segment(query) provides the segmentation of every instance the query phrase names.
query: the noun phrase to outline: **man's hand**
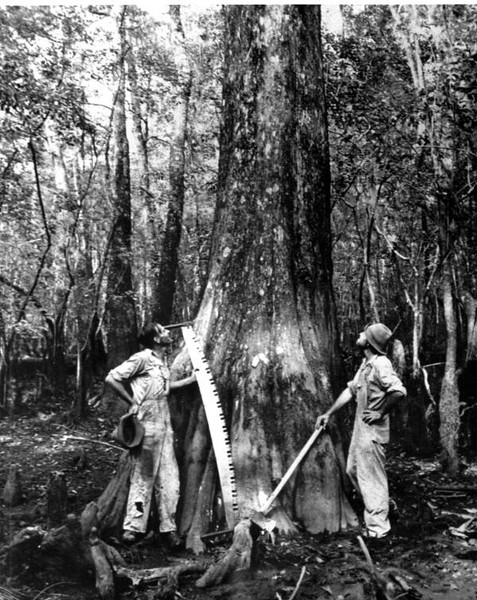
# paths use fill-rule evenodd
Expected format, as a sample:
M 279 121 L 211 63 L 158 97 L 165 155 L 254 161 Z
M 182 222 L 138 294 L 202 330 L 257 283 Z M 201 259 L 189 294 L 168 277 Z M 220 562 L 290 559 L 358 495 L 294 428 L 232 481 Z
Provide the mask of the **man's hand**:
M 315 425 L 315 429 L 319 429 L 321 428 L 325 429 L 327 427 L 330 416 L 327 412 L 317 417 L 317 419 Z
M 170 381 L 169 388 L 171 390 L 175 390 L 184 387 L 193 383 L 197 381 L 196 371 L 193 371 L 191 375 L 187 377 L 180 380 L 178 380 Z
M 373 410 L 367 409 L 365 410 L 364 410 L 362 419 L 366 424 L 370 425 L 379 421 L 383 418 L 381 412 Z
M 134 402 L 135 403 L 131 404 L 129 409 L 128 414 L 133 415 L 137 415 L 139 410 L 139 406 L 138 404 Z

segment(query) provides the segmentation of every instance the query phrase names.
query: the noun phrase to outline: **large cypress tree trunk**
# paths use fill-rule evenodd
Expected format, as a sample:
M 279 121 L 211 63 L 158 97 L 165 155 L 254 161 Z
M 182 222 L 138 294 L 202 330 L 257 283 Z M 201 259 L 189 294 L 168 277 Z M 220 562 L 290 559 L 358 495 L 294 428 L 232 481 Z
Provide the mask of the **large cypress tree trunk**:
M 328 144 L 320 39 L 320 10 L 318 6 L 230 6 L 225 11 L 225 37 L 224 117 L 222 130 L 218 204 L 208 282 L 194 327 L 202 339 L 229 421 L 241 517 L 261 507 L 313 431 L 316 417 L 330 405 L 334 395 L 332 384 L 339 362 L 334 301 L 332 292 Z M 338 461 L 329 436 L 324 433 L 280 497 L 284 510 L 273 515 L 282 530 L 293 528 L 291 519 L 299 519 L 310 532 L 336 531 L 354 517 L 342 494 Z M 202 479 L 206 453 L 197 450 L 197 460 L 184 459 L 185 498 L 198 498 L 195 507 L 201 505 L 201 498 L 210 492 Z M 206 523 L 194 519 L 194 502 L 189 502 L 182 515 L 183 529 L 192 522 L 205 529 Z M 187 358 L 185 350 L 176 360 L 172 369 L 180 370 Z M 189 541 L 197 533 L 189 530 Z M 197 439 L 208 439 L 198 432 Z M 202 419 L 193 420 L 201 427 Z

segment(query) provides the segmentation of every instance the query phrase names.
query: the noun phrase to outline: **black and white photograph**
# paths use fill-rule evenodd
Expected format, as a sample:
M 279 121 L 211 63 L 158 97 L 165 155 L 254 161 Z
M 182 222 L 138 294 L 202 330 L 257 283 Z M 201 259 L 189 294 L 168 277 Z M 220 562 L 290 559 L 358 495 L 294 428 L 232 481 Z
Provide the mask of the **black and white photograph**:
M 477 3 L 262 3 L 68 2 L 19 2 L 0 2 L 0 600 L 477 600 Z

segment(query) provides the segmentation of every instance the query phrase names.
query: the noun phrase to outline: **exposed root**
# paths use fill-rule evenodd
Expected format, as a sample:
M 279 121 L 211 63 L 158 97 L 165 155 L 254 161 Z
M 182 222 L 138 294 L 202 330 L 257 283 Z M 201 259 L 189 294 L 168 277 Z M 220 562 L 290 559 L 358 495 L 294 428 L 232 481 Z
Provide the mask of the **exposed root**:
M 250 568 L 253 544 L 253 539 L 251 534 L 252 522 L 250 519 L 243 519 L 235 527 L 232 545 L 221 559 L 216 563 L 210 566 L 201 578 L 194 584 L 199 588 L 203 588 L 218 584 L 225 580 L 227 576 L 234 572 Z

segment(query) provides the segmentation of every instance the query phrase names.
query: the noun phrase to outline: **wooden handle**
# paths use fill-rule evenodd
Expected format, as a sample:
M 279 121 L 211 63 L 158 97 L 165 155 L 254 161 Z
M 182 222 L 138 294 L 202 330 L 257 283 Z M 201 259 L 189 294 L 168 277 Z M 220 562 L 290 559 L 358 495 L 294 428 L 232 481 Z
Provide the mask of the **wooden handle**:
M 281 480 L 278 485 L 261 510 L 265 515 L 276 498 L 286 484 L 297 467 L 309 450 L 319 435 L 320 435 L 324 428 L 322 425 L 320 428 L 315 430 L 310 437 L 302 449 Z
M 181 328 L 185 326 L 190 326 L 194 323 L 191 321 L 187 321 L 185 322 L 174 324 L 170 324 L 163 327 L 168 330 L 179 328 Z

